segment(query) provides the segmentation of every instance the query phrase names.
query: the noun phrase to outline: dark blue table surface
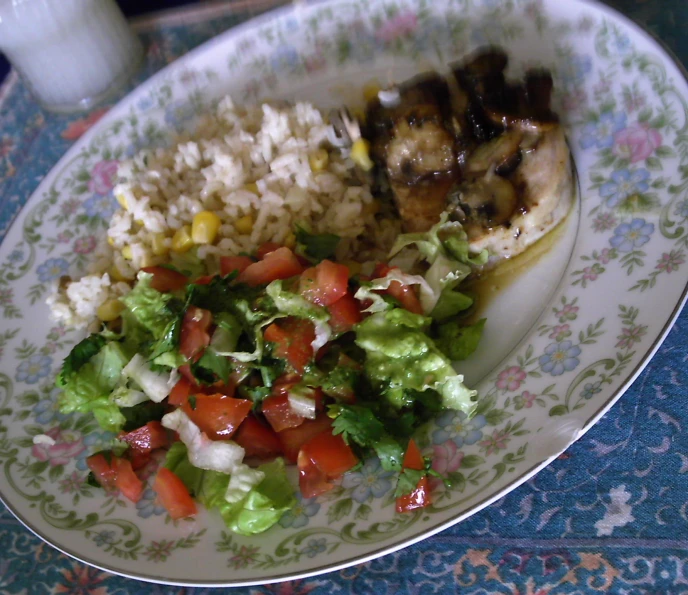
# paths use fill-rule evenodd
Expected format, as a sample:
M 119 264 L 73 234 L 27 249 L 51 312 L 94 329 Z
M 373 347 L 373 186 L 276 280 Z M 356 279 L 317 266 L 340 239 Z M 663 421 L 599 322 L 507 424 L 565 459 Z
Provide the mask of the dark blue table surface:
M 376 561 L 310 579 L 232 590 L 235 595 L 337 595 L 458 593 L 462 595 L 583 595 L 605 593 L 616 595 L 688 595 L 688 443 L 684 430 L 688 424 L 688 309 L 684 311 L 660 350 L 627 393 L 599 423 L 543 472 L 495 504 L 458 525 L 420 543 Z M 32 535 L 0 503 L 0 594 L 135 595 L 209 595 L 210 589 L 189 589 L 146 584 L 88 567 L 59 553 Z M 0 110 L 0 239 L 5 231 L 1 222 L 11 220 L 44 175 L 95 118 L 91 115 L 58 116 L 42 113 L 22 86 L 16 84 Z M 609 0 L 610 4 L 649 28 L 688 66 L 688 0 Z M 249 18 L 256 10 L 243 1 L 234 13 L 200 26 L 151 26 L 139 32 L 147 44 L 164 39 L 167 43 L 151 59 L 151 68 L 158 68 L 217 33 Z M 189 4 L 199 4 L 198 0 L 117 0 L 128 16 Z M 595 525 L 603 513 L 623 515 L 624 522 L 609 535 Z M 556 478 L 566 472 L 566 482 Z

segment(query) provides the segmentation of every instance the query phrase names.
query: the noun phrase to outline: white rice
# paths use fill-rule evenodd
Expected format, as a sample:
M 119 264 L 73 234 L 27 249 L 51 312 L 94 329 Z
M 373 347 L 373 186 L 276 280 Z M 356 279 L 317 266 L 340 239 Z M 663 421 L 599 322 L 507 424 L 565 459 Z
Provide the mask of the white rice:
M 69 327 L 78 328 L 86 328 L 96 317 L 98 308 L 108 300 L 121 297 L 130 291 L 130 286 L 123 282 L 112 283 L 108 274 L 104 272 L 101 276 L 94 274 L 85 276 L 78 281 L 69 283 L 64 291 L 60 291 L 56 288 L 47 299 L 47 303 L 51 310 L 53 319 Z
M 94 316 L 99 305 L 111 297 L 113 290 L 105 271 L 127 280 L 133 280 L 140 267 L 168 262 L 168 256 L 155 254 L 152 247 L 155 234 L 164 234 L 164 243 L 169 249 L 175 231 L 192 223 L 194 215 L 202 211 L 210 211 L 218 215 L 222 223 L 218 237 L 213 244 L 199 246 L 198 255 L 203 259 L 254 252 L 264 242 L 290 243 L 295 224 L 305 224 L 314 233 L 333 233 L 342 237 L 336 259 L 366 261 L 382 258 L 400 229 L 396 219 L 375 219 L 376 205 L 370 190 L 369 180 L 348 156 L 347 152 L 332 147 L 327 139 L 330 128 L 322 113 L 311 104 L 303 102 L 290 106 L 264 105 L 238 108 L 228 96 L 219 103 L 215 114 L 204 116 L 194 134 L 181 137 L 169 148 L 143 151 L 130 160 L 120 164 L 115 195 L 127 206 L 113 215 L 107 234 L 108 244 L 102 243 L 89 270 L 91 274 L 48 300 L 54 317 L 71 326 L 85 326 Z M 318 149 L 326 149 L 330 159 L 324 171 L 312 172 L 308 157 Z M 253 225 L 250 233 L 239 233 L 235 227 L 236 220 L 246 216 L 252 217 Z M 124 258 L 125 247 L 131 258 Z

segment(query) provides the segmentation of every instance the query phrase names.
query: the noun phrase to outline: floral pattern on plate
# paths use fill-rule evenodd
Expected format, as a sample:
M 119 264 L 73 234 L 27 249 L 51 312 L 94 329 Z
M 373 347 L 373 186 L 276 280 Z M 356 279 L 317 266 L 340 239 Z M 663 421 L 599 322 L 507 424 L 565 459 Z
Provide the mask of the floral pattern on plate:
M 553 0 L 506 2 L 456 0 L 430 4 L 417 0 L 366 3 L 346 0 L 285 11 L 226 37 L 165 70 L 97 122 L 84 122 L 64 132 L 74 138 L 95 125 L 42 184 L 0 249 L 0 308 L 7 326 L 0 336 L 0 394 L 7 424 L 0 426 L 0 458 L 4 471 L 3 495 L 14 510 L 48 540 L 68 546 L 78 557 L 131 574 L 202 583 L 210 565 L 229 569 L 222 582 L 261 582 L 351 561 L 390 548 L 449 524 L 530 475 L 542 462 L 565 447 L 549 430 L 571 428 L 573 437 L 598 417 L 649 353 L 684 294 L 687 244 L 688 90 L 659 49 L 642 34 L 598 9 L 574 1 L 565 7 Z M 210 108 L 228 80 L 238 100 L 287 93 L 303 83 L 331 77 L 361 82 L 360 72 L 383 68 L 387 60 L 444 62 L 492 40 L 507 46 L 519 64 L 541 64 L 553 70 L 583 189 L 582 219 L 572 261 L 558 294 L 526 341 L 480 387 L 482 397 L 474 418 L 444 413 L 418 442 L 434 456 L 436 469 L 448 474 L 452 488 L 440 488 L 433 509 L 402 516 L 391 512 L 391 484 L 374 459 L 344 479 L 333 491 L 316 500 L 300 500 L 269 535 L 249 539 L 228 535 L 204 514 L 194 523 L 171 521 L 148 496 L 138 508 L 84 484 L 84 454 L 106 441 L 89 418 L 65 417 L 55 410 L 52 376 L 77 334 L 49 325 L 26 328 L 21 319 L 48 319 L 43 300 L 54 279 L 83 270 L 95 240 L 118 205 L 111 193 L 116 162 L 144 146 L 166 142 L 170 132 L 191 125 L 195 114 Z M 630 499 L 623 486 L 611 488 L 601 531 L 612 531 L 630 518 Z M 198 565 L 179 570 L 177 550 L 194 548 Z M 46 433 L 56 441 L 53 446 L 33 445 L 33 436 Z M 523 40 L 535 40 L 536 50 L 524 48 Z

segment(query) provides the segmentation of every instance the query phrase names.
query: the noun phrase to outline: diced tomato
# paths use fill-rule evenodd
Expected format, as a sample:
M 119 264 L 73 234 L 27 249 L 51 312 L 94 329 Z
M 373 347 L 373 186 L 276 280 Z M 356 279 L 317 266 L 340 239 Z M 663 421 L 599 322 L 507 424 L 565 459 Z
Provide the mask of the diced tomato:
M 178 407 L 185 403 L 188 397 L 192 392 L 194 385 L 187 378 L 184 373 L 173 388 L 168 397 L 168 404 Z M 182 368 L 187 368 L 190 366 L 182 366 Z M 190 368 L 189 373 L 190 375 Z
M 282 453 L 282 448 L 278 437 L 274 430 L 261 422 L 254 415 L 249 415 L 242 423 L 232 439 L 243 448 L 247 457 L 257 457 L 263 459 L 271 458 Z
M 313 463 L 305 452 L 302 450 L 298 452 L 297 464 L 299 475 L 299 486 L 301 493 L 304 498 L 311 498 L 316 497 L 332 489 L 334 486 L 328 479 L 325 473 L 321 470 Z
M 203 350 L 210 344 L 210 336 L 208 330 L 212 321 L 212 317 L 210 311 L 195 307 L 189 307 L 185 313 L 180 334 L 179 351 L 183 356 L 192 361 L 196 361 L 201 357 Z
M 399 301 L 402 307 L 415 314 L 422 314 L 423 312 L 419 299 L 413 287 L 402 283 L 398 281 L 392 281 L 386 291 L 389 295 Z M 386 276 L 392 270 L 398 267 L 391 267 L 385 263 L 381 263 L 376 266 L 374 273 L 374 278 L 378 278 Z
M 112 468 L 111 464 L 103 453 L 97 453 L 90 456 L 85 460 L 87 465 L 93 474 L 97 482 L 103 487 L 107 489 L 114 489 L 116 478 L 116 470 Z
M 310 301 L 315 304 L 323 306 L 329 306 L 338 300 L 346 294 L 348 289 L 349 268 L 344 265 L 338 264 L 328 260 L 323 260 L 316 267 L 312 267 L 303 272 L 300 279 L 300 291 L 303 296 Z
M 117 457 L 113 457 L 112 462 L 112 466 L 116 471 L 116 476 L 115 485 L 127 499 L 135 503 L 141 499 L 144 489 L 144 484 L 136 475 L 133 470 L 132 464 L 129 460 Z
M 423 476 L 419 481 L 416 488 L 409 494 L 397 498 L 396 503 L 396 510 L 398 513 L 402 513 L 429 506 L 432 502 L 430 491 L 430 485 L 427 476 Z
M 239 273 L 243 272 L 246 268 L 254 262 L 250 257 L 244 256 L 222 256 L 220 259 L 220 271 L 223 276 L 227 275 L 235 271 Z
M 285 375 L 277 379 L 273 385 L 271 396 L 264 400 L 262 406 L 262 411 L 270 425 L 275 431 L 279 432 L 285 429 L 295 427 L 304 422 L 304 417 L 293 411 L 289 399 L 290 390 L 300 379 L 288 376 L 290 375 Z M 304 391 L 314 400 L 316 412 L 324 410 L 324 393 L 320 387 L 305 387 L 300 390 Z
M 144 467 L 150 462 L 151 458 L 151 454 L 148 452 L 143 452 L 135 450 L 129 448 L 125 454 L 127 459 L 131 462 L 132 468 L 135 472 Z
M 199 277 L 193 281 L 194 286 L 195 285 L 209 285 L 214 277 L 211 275 L 206 275 Z
M 306 498 L 314 497 L 327 491 L 333 487 L 330 482 L 339 477 L 358 463 L 358 459 L 340 435 L 333 435 L 330 428 L 314 436 L 301 447 L 297 460 L 299 472 L 299 483 L 302 495 Z
M 194 516 L 197 512 L 196 505 L 187 488 L 180 478 L 170 470 L 165 467 L 161 467 L 158 472 L 152 489 L 157 493 L 158 499 L 173 520 Z
M 137 429 L 122 435 L 118 439 L 127 443 L 134 450 L 144 453 L 148 453 L 155 449 L 168 446 L 169 441 L 166 429 L 162 425 L 159 421 L 151 421 Z
M 358 463 L 358 459 L 350 447 L 344 440 L 341 435 L 334 435 L 330 430 L 326 430 L 313 437 L 301 447 L 301 452 L 306 453 L 312 462 L 326 475 L 328 479 L 334 479 L 339 477 L 353 467 Z
M 275 323 L 273 323 L 266 327 L 264 334 L 264 339 L 275 344 L 273 352 L 274 356 L 281 359 L 286 359 L 288 354 L 289 340 L 289 335 L 282 327 Z
M 218 393 L 213 395 L 197 394 L 187 399 L 181 406 L 186 415 L 212 440 L 228 440 L 251 411 L 252 404 L 250 400 L 238 399 Z
M 292 410 L 288 397 L 288 393 L 284 392 L 282 393 L 273 395 L 263 400 L 262 407 L 262 412 L 270 425 L 276 432 L 280 432 L 286 429 L 296 427 L 302 424 L 305 418 Z
M 250 265 L 238 276 L 237 280 L 250 286 L 256 286 L 269 283 L 274 280 L 285 279 L 301 274 L 303 267 L 290 249 L 285 247 L 281 247 L 265 255 L 263 259 Z
M 359 303 L 350 293 L 346 293 L 344 296 L 332 304 L 328 308 L 330 315 L 329 324 L 332 330 L 336 334 L 341 334 L 352 330 L 355 324 L 361 322 L 362 316 Z
M 188 278 L 181 273 L 170 268 L 159 266 L 143 267 L 141 270 L 152 275 L 151 286 L 154 289 L 161 292 L 166 292 L 184 289 L 188 282 Z
M 290 317 L 268 326 L 264 332 L 265 339 L 276 344 L 274 352 L 275 357 L 286 360 L 298 374 L 303 374 L 305 368 L 313 359 L 314 355 L 312 347 L 312 343 L 315 338 L 315 331 L 313 323 L 307 320 Z
M 416 487 L 411 493 L 397 498 L 396 503 L 396 511 L 402 513 L 429 506 L 431 503 L 430 485 L 426 474 L 418 482 Z M 424 461 L 421 453 L 414 440 L 410 440 L 403 460 L 402 467 L 419 471 L 424 469 Z
M 406 468 L 419 471 L 424 469 L 424 461 L 421 452 L 413 439 L 411 439 L 408 444 L 407 449 L 404 455 L 402 466 Z
M 332 424 L 332 420 L 324 412 L 317 415 L 316 420 L 311 420 L 307 419 L 297 427 L 286 429 L 277 434 L 282 445 L 285 457 L 289 462 L 296 463 L 300 447 L 313 437 L 330 428 Z
M 273 242 L 266 242 L 260 246 L 257 250 L 256 254 L 257 258 L 261 260 L 265 258 L 266 255 L 280 248 L 280 244 Z

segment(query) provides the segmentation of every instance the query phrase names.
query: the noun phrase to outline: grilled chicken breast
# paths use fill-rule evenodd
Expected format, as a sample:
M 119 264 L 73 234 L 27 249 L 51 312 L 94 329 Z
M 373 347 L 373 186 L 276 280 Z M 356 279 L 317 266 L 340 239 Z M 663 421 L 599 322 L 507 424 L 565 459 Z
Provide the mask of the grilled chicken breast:
M 517 255 L 552 229 L 566 216 L 573 199 L 573 184 L 569 151 L 558 118 L 550 109 L 552 78 L 545 70 L 529 71 L 521 83 L 508 82 L 504 73 L 508 62 L 505 52 L 490 47 L 453 68 L 453 75 L 444 79 L 435 73 L 422 75 L 380 95 L 368 104 L 364 135 L 371 143 L 372 156 L 386 180 L 406 231 L 425 231 L 437 222 L 443 211 L 450 210 L 451 216 L 463 223 L 474 251 L 489 250 L 492 262 Z

